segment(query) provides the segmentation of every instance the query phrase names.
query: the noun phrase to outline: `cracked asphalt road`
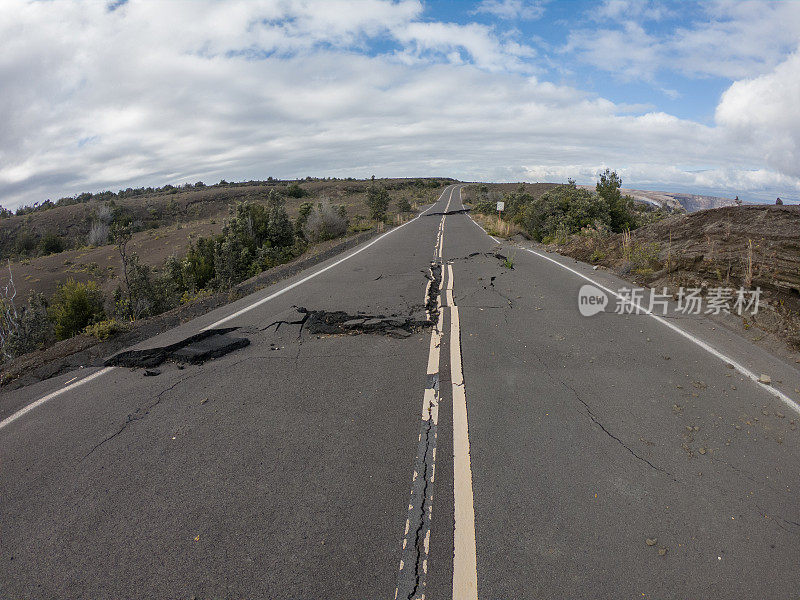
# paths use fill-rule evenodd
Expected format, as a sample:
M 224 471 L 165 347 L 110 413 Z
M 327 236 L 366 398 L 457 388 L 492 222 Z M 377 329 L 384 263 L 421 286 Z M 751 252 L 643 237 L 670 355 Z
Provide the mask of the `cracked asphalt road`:
M 445 216 L 443 262 L 453 261 L 454 299 L 460 310 L 461 350 L 467 404 L 477 547 L 478 596 L 483 599 L 538 598 L 795 598 L 800 591 L 796 566 L 800 548 L 800 441 L 796 414 L 712 356 L 644 315 L 579 317 L 576 294 L 584 281 L 551 263 L 505 244 L 501 249 L 463 213 L 456 188 L 448 211 L 449 190 L 428 213 L 338 265 L 227 323 L 251 344 L 200 366 L 163 362 L 158 377 L 145 377 L 142 370 L 117 368 L 36 408 L 0 431 L 0 598 L 393 598 L 419 440 L 430 332 L 419 326 L 404 336 L 358 333 L 316 334 L 303 330 L 296 307 L 360 316 L 400 316 L 416 322 L 431 300 L 424 295 L 438 228 Z M 426 597 L 449 598 L 453 596 L 453 430 L 448 321 L 445 317 L 438 385 L 441 392 Z M 800 374 L 732 335 L 687 322 L 717 346 L 790 387 L 800 387 Z M 319 269 L 324 264 L 142 344 L 138 349 L 168 346 Z M 86 369 L 0 396 L 0 417 L 57 389 Z M 495 253 L 513 258 L 513 270 L 505 268 Z

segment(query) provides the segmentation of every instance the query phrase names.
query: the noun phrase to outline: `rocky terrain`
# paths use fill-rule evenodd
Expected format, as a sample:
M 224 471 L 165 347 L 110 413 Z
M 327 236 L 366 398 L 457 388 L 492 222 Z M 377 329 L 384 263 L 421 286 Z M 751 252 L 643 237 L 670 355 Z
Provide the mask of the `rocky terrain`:
M 629 236 L 619 234 L 602 237 L 573 236 L 567 244 L 556 248 L 558 252 L 611 269 L 639 283 L 658 288 L 697 287 L 704 289 L 712 287 L 761 288 L 766 302 L 757 316 L 743 320 L 745 328 L 756 327 L 785 339 L 795 350 L 800 350 L 800 206 L 751 205 L 727 207 L 674 216 L 631 232 Z

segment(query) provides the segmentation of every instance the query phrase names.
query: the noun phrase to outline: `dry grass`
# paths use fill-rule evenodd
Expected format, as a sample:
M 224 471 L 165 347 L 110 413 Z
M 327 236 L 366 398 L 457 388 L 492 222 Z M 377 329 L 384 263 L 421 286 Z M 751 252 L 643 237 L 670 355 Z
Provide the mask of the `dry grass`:
M 749 239 L 746 253 L 743 259 L 743 286 L 747 289 L 751 289 L 753 280 L 753 248 L 752 239 Z
M 496 216 L 483 215 L 475 213 L 471 215 L 473 219 L 477 221 L 487 232 L 490 235 L 500 238 L 507 239 L 517 235 L 527 236 L 521 227 L 511 222 L 502 219 Z

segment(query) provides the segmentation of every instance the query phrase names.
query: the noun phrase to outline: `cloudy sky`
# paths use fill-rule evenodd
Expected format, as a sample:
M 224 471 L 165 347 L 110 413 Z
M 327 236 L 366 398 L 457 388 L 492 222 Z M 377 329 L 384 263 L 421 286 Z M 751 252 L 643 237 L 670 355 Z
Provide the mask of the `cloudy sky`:
M 485 0 L 474 2 L 359 0 L 129 1 L 88 2 L 1 0 L 0 9 L 0 204 L 9 207 L 89 191 L 186 182 L 320 176 L 450 176 L 465 180 L 593 182 L 598 171 L 607 166 L 621 173 L 627 187 L 694 192 L 764 200 L 800 199 L 800 2 L 698 2 Z

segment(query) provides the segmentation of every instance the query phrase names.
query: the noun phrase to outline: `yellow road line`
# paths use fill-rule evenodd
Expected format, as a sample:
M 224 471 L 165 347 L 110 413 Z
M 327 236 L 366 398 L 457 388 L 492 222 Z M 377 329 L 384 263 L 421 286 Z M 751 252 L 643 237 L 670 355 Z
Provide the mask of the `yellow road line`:
M 454 497 L 455 526 L 454 531 L 453 590 L 453 600 L 477 600 L 477 566 L 474 506 L 466 398 L 462 367 L 459 312 L 453 298 L 453 272 L 452 265 L 448 265 L 446 301 L 450 311 L 450 359 L 453 408 Z

